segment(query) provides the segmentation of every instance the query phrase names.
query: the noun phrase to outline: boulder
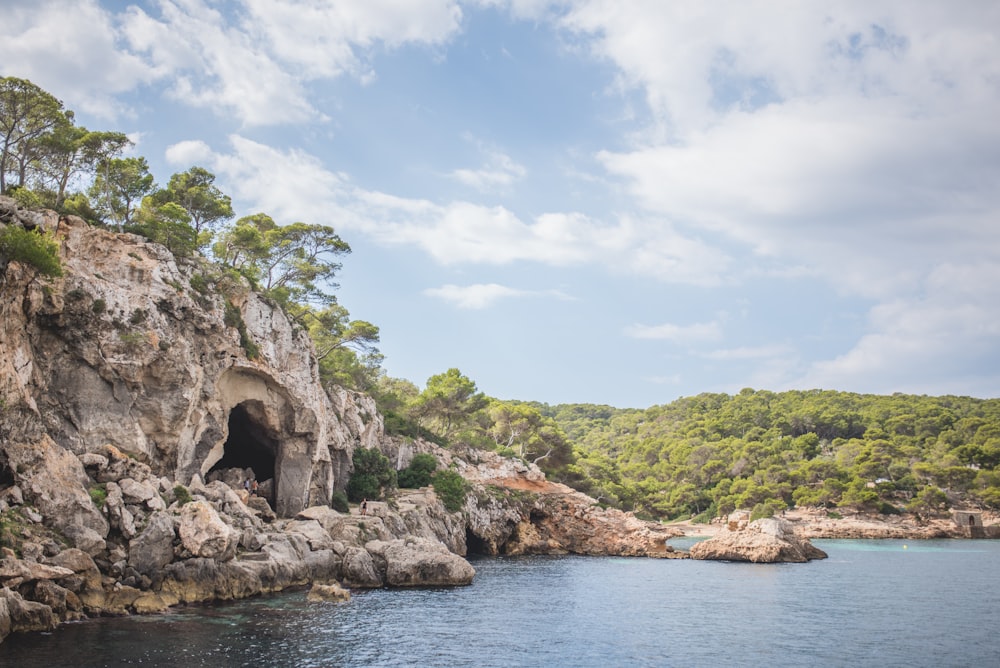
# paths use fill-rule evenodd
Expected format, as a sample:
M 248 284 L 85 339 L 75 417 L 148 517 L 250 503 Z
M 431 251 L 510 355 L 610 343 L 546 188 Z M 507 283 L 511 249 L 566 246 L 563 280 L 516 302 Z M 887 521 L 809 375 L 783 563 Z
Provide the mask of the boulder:
M 183 546 L 195 556 L 223 561 L 233 558 L 239 538 L 238 534 L 227 525 L 209 503 L 202 501 L 193 501 L 183 506 L 180 513 L 179 532 Z
M 421 586 L 449 586 L 470 584 L 475 574 L 474 568 L 463 558 L 450 552 L 444 545 L 438 542 L 419 538 L 409 538 L 404 540 L 382 541 L 371 541 L 364 546 L 378 561 L 385 560 L 385 581 L 387 585 L 400 587 Z
M 346 602 L 350 600 L 351 596 L 350 592 L 338 584 L 334 583 L 325 585 L 321 584 L 316 584 L 311 587 L 307 595 L 307 600 L 313 602 Z
M 154 578 L 174 557 L 174 540 L 177 534 L 173 517 L 162 511 L 151 513 L 146 526 L 141 533 L 129 542 L 128 559 L 129 565 L 136 569 L 139 573 Z
M 785 562 L 800 563 L 815 559 L 822 559 L 828 557 L 826 553 L 812 545 L 807 539 L 796 536 L 790 523 L 778 518 L 766 518 L 751 522 L 743 529 L 734 531 L 727 529 L 717 534 L 712 538 L 694 544 L 690 550 L 690 558 L 708 560 L 745 561 L 759 563 L 780 563 Z
M 4 636 L 4 628 L 7 632 L 48 631 L 54 629 L 58 622 L 58 618 L 50 607 L 44 604 L 33 601 L 24 600 L 19 593 L 3 587 L 0 591 L 0 639 Z
M 343 556 L 342 569 L 342 580 L 346 586 L 361 588 L 372 588 L 381 587 L 383 582 L 376 569 L 372 556 L 366 549 L 358 547 L 347 547 Z

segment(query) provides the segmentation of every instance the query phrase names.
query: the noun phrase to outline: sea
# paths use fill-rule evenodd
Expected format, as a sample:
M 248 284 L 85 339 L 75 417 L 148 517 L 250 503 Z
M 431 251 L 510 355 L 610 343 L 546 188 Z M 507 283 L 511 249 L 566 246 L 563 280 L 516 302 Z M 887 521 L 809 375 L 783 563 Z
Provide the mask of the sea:
M 178 608 L 161 615 L 95 619 L 67 624 L 50 633 L 17 634 L 0 643 L 0 664 L 3 668 L 119 666 L 306 667 L 415 666 L 536 667 L 735 666 L 1000 666 L 1000 540 L 813 540 L 830 558 L 802 564 L 765 564 L 607 557 L 472 557 L 477 574 L 472 585 L 458 588 L 384 589 L 356 592 L 349 603 L 309 603 L 303 590 L 230 603 Z

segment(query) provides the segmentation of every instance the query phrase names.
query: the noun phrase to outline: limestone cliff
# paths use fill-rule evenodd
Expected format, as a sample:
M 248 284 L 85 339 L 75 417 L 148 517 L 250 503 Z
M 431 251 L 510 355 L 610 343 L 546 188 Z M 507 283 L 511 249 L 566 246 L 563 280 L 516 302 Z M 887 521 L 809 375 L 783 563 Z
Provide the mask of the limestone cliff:
M 37 443 L 44 437 L 79 456 L 109 443 L 150 466 L 155 473 L 188 484 L 196 474 L 204 479 L 213 467 L 252 468 L 260 480 L 273 479 L 271 498 L 279 515 L 291 515 L 308 506 L 329 502 L 334 487 L 346 478 L 354 446 L 377 447 L 382 434 L 381 420 L 370 397 L 341 390 L 330 396 L 320 385 L 317 366 L 307 334 L 292 325 L 278 307 L 199 260 L 179 261 L 164 248 L 140 237 L 95 229 L 79 219 L 47 215 L 38 223 L 57 233 L 65 276 L 42 283 L 27 269 L 12 263 L 5 272 L 0 305 L 0 398 L 4 399 L 3 426 L 6 441 Z M 13 219 L 11 200 L 0 206 Z
M 0 640 L 10 631 L 45 628 L 79 616 L 153 611 L 181 602 L 238 598 L 303 584 L 339 581 L 351 587 L 468 585 L 475 571 L 462 557 L 470 551 L 491 554 L 564 553 L 677 556 L 664 542 L 673 533 L 616 511 L 600 509 L 590 497 L 547 481 L 538 468 L 480 451 L 446 450 L 426 442 L 387 437 L 372 398 L 342 389 L 324 390 L 310 339 L 273 304 L 200 258 L 182 259 L 140 237 L 93 228 L 80 219 L 19 210 L 11 199 L 0 198 L 0 224 L 51 230 L 59 243 L 64 276 L 43 280 L 15 261 L 0 267 L 0 536 L 7 542 L 0 556 Z M 372 503 L 369 515 L 339 513 L 330 507 L 333 492 L 346 484 L 355 447 L 379 448 L 402 469 L 417 452 L 427 452 L 468 479 L 471 491 L 461 512 L 448 512 L 431 489 L 401 492 L 386 503 Z M 249 496 L 240 483 L 249 476 L 261 481 L 260 496 Z

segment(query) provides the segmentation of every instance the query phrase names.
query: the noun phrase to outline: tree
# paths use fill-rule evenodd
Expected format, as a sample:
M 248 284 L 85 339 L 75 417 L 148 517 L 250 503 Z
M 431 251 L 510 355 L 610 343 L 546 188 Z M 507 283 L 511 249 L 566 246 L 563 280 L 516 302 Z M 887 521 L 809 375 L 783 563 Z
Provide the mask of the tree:
M 268 295 L 284 306 L 294 303 L 328 305 L 334 302 L 331 291 L 338 286 L 330 281 L 342 266 L 334 259 L 351 251 L 349 245 L 339 238 L 332 227 L 298 222 L 283 226 L 277 225 L 273 219 L 265 214 L 258 214 L 239 219 L 234 226 L 225 232 L 213 247 L 213 251 L 220 261 L 237 269 Z
M 352 460 L 354 469 L 348 482 L 347 489 L 347 494 L 350 500 L 356 502 L 366 499 L 380 499 L 385 492 L 397 486 L 397 476 L 388 458 L 375 448 L 369 449 L 360 447 L 355 449 Z
M 50 187 L 55 194 L 52 206 L 61 208 L 67 195 L 67 189 L 72 180 L 82 173 L 94 173 L 99 164 L 120 154 L 122 150 L 132 143 L 125 134 L 118 132 L 97 132 L 67 123 L 60 123 L 50 132 L 38 139 L 39 153 L 39 170 L 38 181 L 42 184 Z
M 216 176 L 204 168 L 195 166 L 185 172 L 172 174 L 166 188 L 153 194 L 154 203 L 158 206 L 171 202 L 177 204 L 187 212 L 190 218 L 190 223 L 199 239 L 199 243 L 207 243 L 212 229 L 220 223 L 234 217 L 230 196 L 223 194 L 214 184 Z
M 190 256 L 197 248 L 197 236 L 190 223 L 188 212 L 178 204 L 170 202 L 157 206 L 147 196 L 135 217 L 135 222 L 128 229 L 166 247 L 174 254 L 180 256 Z
M 120 231 L 131 222 L 137 205 L 154 189 L 154 180 L 145 158 L 141 157 L 102 159 L 93 185 L 89 191 L 97 212 L 114 223 Z
M 456 368 L 452 368 L 445 373 L 432 376 L 428 379 L 426 386 L 415 403 L 415 411 L 418 416 L 438 428 L 444 437 L 448 438 L 453 434 L 455 429 L 468 423 L 473 414 L 486 406 L 487 400 L 483 394 L 478 392 L 475 383 Z
M 398 483 L 400 488 L 417 488 L 424 487 L 430 484 L 433 474 L 437 468 L 438 464 L 437 460 L 433 455 L 426 453 L 421 453 L 414 456 L 409 465 L 398 473 Z
M 488 408 L 488 414 L 492 423 L 487 431 L 497 446 L 511 449 L 521 458 L 532 463 L 539 464 L 547 473 L 572 462 L 573 456 L 572 447 L 562 430 L 553 419 L 543 416 L 537 408 L 528 404 L 492 400 Z
M 69 119 L 60 101 L 28 80 L 11 77 L 0 78 L 0 194 L 6 194 L 8 189 L 8 175 L 16 176 L 16 185 L 26 186 L 26 172 L 34 154 L 32 146 L 40 137 L 60 123 L 67 123 Z

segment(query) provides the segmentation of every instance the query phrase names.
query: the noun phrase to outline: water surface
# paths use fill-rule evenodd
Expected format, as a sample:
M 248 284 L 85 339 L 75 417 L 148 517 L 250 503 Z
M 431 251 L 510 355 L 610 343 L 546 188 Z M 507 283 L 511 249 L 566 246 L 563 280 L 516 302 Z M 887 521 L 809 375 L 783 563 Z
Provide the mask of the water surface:
M 159 616 L 95 620 L 62 626 L 54 633 L 13 636 L 0 645 L 0 666 L 358 666 L 994 666 L 1000 665 L 1000 541 L 815 540 L 831 558 L 806 564 L 763 565 L 696 561 L 579 557 L 474 558 L 477 575 L 472 586 L 454 589 L 380 590 L 357 593 L 349 604 L 307 603 L 304 591 L 222 605 L 184 608 Z

